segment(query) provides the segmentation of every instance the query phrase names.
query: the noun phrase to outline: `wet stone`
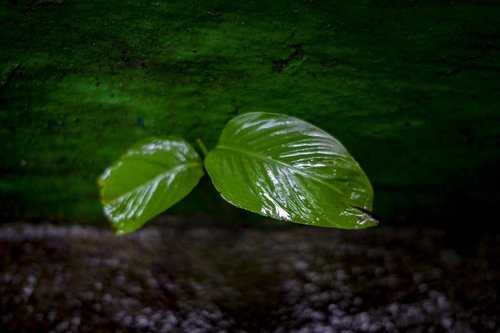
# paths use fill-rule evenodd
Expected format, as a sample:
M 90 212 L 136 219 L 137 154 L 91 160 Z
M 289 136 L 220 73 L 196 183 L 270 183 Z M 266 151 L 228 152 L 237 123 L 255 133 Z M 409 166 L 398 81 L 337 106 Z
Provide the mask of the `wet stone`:
M 164 227 L 152 226 L 130 235 L 115 237 L 110 232 L 90 227 L 18 224 L 0 225 L 0 326 L 4 332 L 261 332 L 495 332 L 499 327 L 500 303 L 496 292 L 500 275 L 500 251 L 497 246 L 500 237 L 493 235 L 478 236 L 474 244 L 466 248 L 459 246 L 460 242 L 450 242 L 440 230 L 379 228 L 366 231 L 327 230 L 292 226 L 266 229 L 229 229 L 210 227 L 183 228 L 166 222 Z

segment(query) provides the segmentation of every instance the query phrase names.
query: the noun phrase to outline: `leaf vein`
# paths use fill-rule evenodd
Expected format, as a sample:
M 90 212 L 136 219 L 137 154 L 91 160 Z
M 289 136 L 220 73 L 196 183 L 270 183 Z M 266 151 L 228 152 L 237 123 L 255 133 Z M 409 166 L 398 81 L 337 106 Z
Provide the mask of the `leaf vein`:
M 335 187 L 331 184 L 326 182 L 323 180 L 293 166 L 285 163 L 281 161 L 250 151 L 243 149 L 226 145 L 217 145 L 216 149 L 226 150 L 236 152 L 245 155 L 257 158 L 271 163 L 275 163 L 287 168 L 291 169 L 297 173 L 301 174 L 302 176 L 310 178 L 324 185 L 334 191 L 342 195 L 342 191 Z

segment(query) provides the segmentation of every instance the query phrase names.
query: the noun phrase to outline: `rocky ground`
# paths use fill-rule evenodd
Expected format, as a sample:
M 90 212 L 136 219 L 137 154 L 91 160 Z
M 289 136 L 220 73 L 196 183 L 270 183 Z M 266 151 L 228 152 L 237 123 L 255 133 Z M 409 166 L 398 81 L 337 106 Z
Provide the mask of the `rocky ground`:
M 235 229 L 216 227 L 182 226 L 182 220 L 152 225 L 131 235 L 116 237 L 109 231 L 88 226 L 10 223 L 0 225 L 0 326 L 3 332 L 444 332 L 500 332 L 499 312 L 500 250 L 497 246 L 500 236 L 493 234 L 459 239 L 440 230 L 381 227 L 357 232 L 292 226 L 271 228 Z

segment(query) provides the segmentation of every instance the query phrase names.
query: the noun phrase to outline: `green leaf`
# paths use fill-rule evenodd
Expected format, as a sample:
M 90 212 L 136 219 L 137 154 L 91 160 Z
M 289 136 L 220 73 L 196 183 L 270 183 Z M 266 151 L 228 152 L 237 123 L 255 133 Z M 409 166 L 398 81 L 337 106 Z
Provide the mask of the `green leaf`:
M 239 207 L 276 219 L 311 225 L 352 229 L 372 226 L 378 223 L 369 212 L 372 208 L 373 191 L 368 179 L 360 167 L 339 141 L 324 131 L 308 123 L 296 118 L 284 115 L 268 113 L 247 113 L 231 120 L 224 129 L 217 147 L 209 153 L 205 161 L 205 167 L 216 188 L 227 201 Z
M 150 138 L 133 146 L 114 164 L 105 170 L 98 180 L 104 213 L 111 222 L 118 233 L 125 233 L 133 231 L 141 227 L 144 223 L 173 205 L 186 196 L 197 184 L 203 173 L 202 162 L 194 148 L 182 139 L 166 138 Z

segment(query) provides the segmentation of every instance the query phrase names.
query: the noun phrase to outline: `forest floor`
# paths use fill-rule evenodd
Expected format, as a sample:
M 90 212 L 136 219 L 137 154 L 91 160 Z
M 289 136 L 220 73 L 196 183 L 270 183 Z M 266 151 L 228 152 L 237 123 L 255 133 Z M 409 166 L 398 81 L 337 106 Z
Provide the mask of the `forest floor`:
M 87 226 L 59 226 L 48 223 L 36 225 L 16 223 L 0 225 L 0 324 L 3 332 L 279 332 L 496 332 L 500 330 L 498 283 L 500 276 L 499 236 L 485 235 L 458 239 L 438 229 L 394 228 L 377 228 L 359 231 L 343 231 L 287 225 L 267 228 L 235 229 L 217 227 L 181 226 L 186 220 L 166 216 L 167 226 L 155 223 L 134 234 L 116 237 L 110 231 Z M 205 215 L 191 217 L 203 221 Z

